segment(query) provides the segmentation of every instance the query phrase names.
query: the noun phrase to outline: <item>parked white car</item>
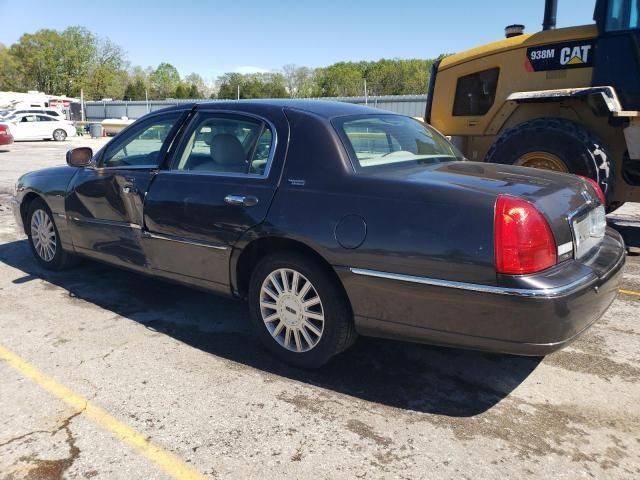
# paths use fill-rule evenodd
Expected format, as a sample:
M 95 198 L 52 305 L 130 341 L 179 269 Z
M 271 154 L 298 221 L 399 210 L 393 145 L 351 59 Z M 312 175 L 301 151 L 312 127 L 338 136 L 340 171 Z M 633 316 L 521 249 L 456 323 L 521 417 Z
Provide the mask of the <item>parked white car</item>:
M 64 120 L 60 120 L 52 116 L 41 114 L 20 114 L 8 118 L 5 122 L 9 123 L 11 132 L 15 141 L 30 140 L 44 140 L 53 139 L 57 141 L 64 141 L 67 137 L 76 136 L 76 129 L 70 121 Z
M 24 114 L 42 114 L 50 116 L 60 120 L 66 120 L 64 112 L 54 108 L 21 108 L 13 111 L 7 110 L 0 112 L 0 118 L 4 119 L 11 116 L 16 116 Z

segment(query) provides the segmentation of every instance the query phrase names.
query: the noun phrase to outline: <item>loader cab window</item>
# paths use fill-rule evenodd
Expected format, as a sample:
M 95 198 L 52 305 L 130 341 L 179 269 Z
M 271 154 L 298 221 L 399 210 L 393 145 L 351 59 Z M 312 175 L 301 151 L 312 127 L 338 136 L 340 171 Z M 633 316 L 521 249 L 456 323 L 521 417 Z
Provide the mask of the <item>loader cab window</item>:
M 610 0 L 607 7 L 606 24 L 606 31 L 622 31 L 638 29 L 640 28 L 640 0 Z
M 494 104 L 499 74 L 499 67 L 486 70 L 458 78 L 454 102 L 453 111 L 453 116 L 480 116 L 486 114 Z

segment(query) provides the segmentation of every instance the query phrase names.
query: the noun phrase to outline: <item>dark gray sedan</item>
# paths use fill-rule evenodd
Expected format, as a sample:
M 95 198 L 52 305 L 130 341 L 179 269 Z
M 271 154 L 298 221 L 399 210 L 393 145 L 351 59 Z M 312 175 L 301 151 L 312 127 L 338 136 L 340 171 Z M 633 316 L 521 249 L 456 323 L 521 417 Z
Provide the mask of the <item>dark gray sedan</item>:
M 563 347 L 601 317 L 616 296 L 625 258 L 621 236 L 607 227 L 598 186 L 576 176 L 510 166 L 467 162 L 441 134 L 411 118 L 342 103 L 302 101 L 257 101 L 191 104 L 155 112 L 136 121 L 95 154 L 85 147 L 69 151 L 66 166 L 31 172 L 18 181 L 14 205 L 16 220 L 24 227 L 36 260 L 46 268 L 62 269 L 81 256 L 219 293 L 248 299 L 255 332 L 270 350 L 292 365 L 318 367 L 351 345 L 359 334 L 528 355 L 542 355 Z

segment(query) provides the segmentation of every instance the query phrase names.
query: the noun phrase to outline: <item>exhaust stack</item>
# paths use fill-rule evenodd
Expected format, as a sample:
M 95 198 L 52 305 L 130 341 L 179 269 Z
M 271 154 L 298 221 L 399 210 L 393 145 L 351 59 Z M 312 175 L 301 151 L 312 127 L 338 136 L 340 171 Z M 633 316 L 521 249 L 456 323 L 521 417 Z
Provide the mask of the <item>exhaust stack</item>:
M 545 7 L 543 23 L 543 30 L 551 30 L 556 28 L 557 12 L 557 0 L 545 0 Z

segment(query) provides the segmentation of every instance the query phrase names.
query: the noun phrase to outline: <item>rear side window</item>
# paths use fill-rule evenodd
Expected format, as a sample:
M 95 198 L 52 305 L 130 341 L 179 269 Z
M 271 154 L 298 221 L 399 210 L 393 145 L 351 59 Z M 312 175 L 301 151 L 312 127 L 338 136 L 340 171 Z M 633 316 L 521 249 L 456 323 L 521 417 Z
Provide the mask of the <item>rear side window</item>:
M 179 155 L 176 170 L 208 173 L 229 174 L 266 175 L 267 168 L 273 143 L 273 135 L 270 128 L 266 123 L 256 119 L 233 114 L 207 113 L 201 113 L 195 120 L 192 127 L 186 136 L 187 140 Z
M 495 96 L 499 74 L 499 67 L 486 70 L 458 78 L 454 102 L 453 113 L 454 116 L 478 116 L 486 114 L 492 106 L 495 100 Z
M 461 160 L 462 156 L 446 139 L 427 125 L 412 118 L 397 115 L 379 114 L 335 118 L 332 122 L 350 154 L 356 172 L 371 171 L 381 169 L 395 169 L 407 166 L 428 165 L 448 161 Z

